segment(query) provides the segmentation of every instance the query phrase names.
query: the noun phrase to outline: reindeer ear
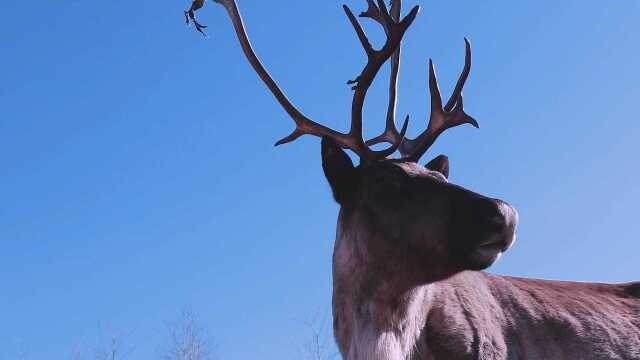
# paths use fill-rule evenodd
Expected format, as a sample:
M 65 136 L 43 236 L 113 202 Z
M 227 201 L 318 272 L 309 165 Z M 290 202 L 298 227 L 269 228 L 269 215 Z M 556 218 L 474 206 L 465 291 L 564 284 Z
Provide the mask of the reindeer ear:
M 425 167 L 430 170 L 439 172 L 445 176 L 447 179 L 449 176 L 449 164 L 448 157 L 445 155 L 439 155 L 439 156 L 430 161 Z
M 322 164 L 325 175 L 332 189 L 335 200 L 341 205 L 343 205 L 351 200 L 356 186 L 356 170 L 350 158 L 342 148 L 332 139 L 328 137 L 323 137 L 321 142 L 322 160 Z

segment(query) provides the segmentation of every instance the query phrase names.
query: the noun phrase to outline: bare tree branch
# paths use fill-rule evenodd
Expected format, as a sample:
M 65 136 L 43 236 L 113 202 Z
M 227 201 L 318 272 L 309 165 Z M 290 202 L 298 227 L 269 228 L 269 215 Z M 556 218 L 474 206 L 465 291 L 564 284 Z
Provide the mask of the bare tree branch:
M 98 347 L 95 352 L 95 356 L 96 360 L 126 360 L 133 351 L 131 347 L 127 348 L 125 347 L 123 338 L 120 336 L 111 336 L 108 344 Z
M 338 356 L 337 352 L 332 352 L 330 344 L 331 340 L 327 330 L 328 317 L 326 313 L 322 316 L 319 311 L 312 317 L 304 322 L 304 325 L 309 329 L 310 335 L 309 340 L 302 346 L 302 359 L 313 360 L 329 360 L 337 358 Z
M 163 359 L 168 360 L 214 360 L 213 349 L 213 343 L 205 336 L 205 332 L 200 325 L 197 317 L 191 310 L 185 310 L 177 321 L 168 324 L 168 328 L 170 333 L 170 342 L 169 347 L 165 352 Z

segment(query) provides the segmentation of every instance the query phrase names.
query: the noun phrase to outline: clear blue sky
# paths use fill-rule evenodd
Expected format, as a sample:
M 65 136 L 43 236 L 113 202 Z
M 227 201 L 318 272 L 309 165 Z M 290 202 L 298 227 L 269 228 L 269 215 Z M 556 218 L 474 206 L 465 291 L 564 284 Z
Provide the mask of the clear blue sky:
M 138 359 L 156 359 L 166 337 L 165 324 L 187 306 L 199 314 L 223 359 L 295 359 L 312 336 L 309 322 L 330 324 L 331 256 L 337 210 L 320 169 L 318 138 L 307 138 L 277 149 L 271 144 L 292 130 L 292 123 L 254 73 L 242 55 L 224 10 L 211 3 L 199 14 L 212 36 L 206 40 L 185 25 L 182 13 L 188 1 L 1 1 L 0 44 L 0 243 L 0 359 L 13 359 L 20 343 L 25 344 L 30 359 L 66 359 L 75 347 L 91 349 L 110 332 L 126 333 Z M 491 270 L 498 273 L 534 277 L 618 282 L 640 279 L 639 163 L 640 3 L 632 0 L 608 1 L 460 1 L 418 0 L 423 9 L 406 38 L 401 80 L 399 112 L 412 114 L 411 136 L 425 127 L 428 110 L 426 60 L 433 56 L 444 92 L 449 93 L 463 63 L 463 36 L 470 37 L 474 50 L 474 67 L 465 92 L 465 108 L 481 123 L 481 129 L 458 128 L 445 135 L 423 161 L 442 152 L 451 156 L 452 182 L 511 202 L 520 212 L 519 242 Z M 338 1 L 260 1 L 238 0 L 258 54 L 295 103 L 310 116 L 338 129 L 347 128 L 351 94 L 344 82 L 357 74 L 365 62 L 362 51 Z M 382 73 L 367 101 L 366 129 L 371 135 L 381 130 L 386 100 L 387 77 Z M 348 1 L 354 11 L 364 9 L 366 1 Z M 332 345 L 330 330 L 325 331 L 326 341 Z

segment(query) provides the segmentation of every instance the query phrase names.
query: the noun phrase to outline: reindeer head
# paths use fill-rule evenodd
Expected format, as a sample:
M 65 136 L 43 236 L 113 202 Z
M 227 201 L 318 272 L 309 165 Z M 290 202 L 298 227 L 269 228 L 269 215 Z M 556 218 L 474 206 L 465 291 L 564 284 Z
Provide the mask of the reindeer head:
M 344 9 L 366 54 L 367 62 L 357 78 L 348 82 L 354 89 L 352 104 L 350 132 L 344 134 L 328 128 L 309 119 L 292 104 L 263 66 L 252 49 L 236 4 L 234 0 L 215 0 L 227 8 L 244 52 L 252 66 L 297 125 L 293 133 L 279 141 L 275 145 L 288 143 L 306 134 L 322 137 L 322 164 L 336 200 L 341 206 L 337 246 L 348 246 L 353 262 L 400 287 L 438 280 L 463 270 L 477 270 L 489 267 L 514 242 L 517 212 L 504 202 L 477 194 L 448 182 L 448 159 L 441 155 L 425 166 L 418 165 L 419 159 L 445 130 L 463 124 L 479 125 L 463 109 L 462 90 L 471 69 L 471 49 L 469 41 L 465 38 L 465 65 L 450 99 L 443 105 L 433 63 L 429 60 L 429 86 L 431 97 L 431 113 L 427 129 L 413 140 L 405 138 L 408 122 L 407 116 L 400 131 L 395 126 L 396 118 L 397 86 L 402 38 L 420 10 L 417 5 L 401 20 L 401 0 L 393 0 L 389 10 L 383 0 L 368 0 L 368 9 L 359 16 L 372 19 L 382 26 L 386 35 L 386 41 L 380 49 L 375 49 L 369 41 L 363 29 L 349 7 L 344 4 Z M 363 137 L 363 106 L 366 95 L 377 73 L 388 59 L 391 63 L 391 74 L 385 132 L 366 142 Z M 356 167 L 343 149 L 350 149 L 360 157 L 360 164 Z M 385 150 L 374 151 L 369 146 L 383 142 L 391 144 Z M 388 158 L 398 150 L 401 157 L 394 159 Z
M 489 266 L 513 244 L 518 215 L 515 210 L 503 201 L 483 196 L 448 182 L 448 158 L 442 154 L 424 166 L 411 161 L 397 160 L 381 161 L 354 166 L 345 152 L 332 139 L 324 138 L 322 142 L 322 161 L 324 170 L 336 200 L 341 206 L 335 262 L 346 256 L 352 264 L 346 267 L 336 264 L 347 272 L 355 272 L 354 266 L 366 269 L 366 278 L 379 280 L 394 288 L 392 293 L 402 292 L 414 286 L 440 280 L 464 270 L 482 270 Z

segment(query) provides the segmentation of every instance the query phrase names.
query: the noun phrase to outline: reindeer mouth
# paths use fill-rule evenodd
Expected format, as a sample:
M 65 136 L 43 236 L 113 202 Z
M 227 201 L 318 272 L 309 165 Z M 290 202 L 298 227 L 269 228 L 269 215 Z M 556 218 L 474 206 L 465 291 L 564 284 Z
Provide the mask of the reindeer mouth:
M 504 249 L 504 244 L 501 242 L 497 242 L 493 243 L 489 243 L 481 245 L 476 249 L 476 253 L 484 257 L 486 256 L 487 257 L 492 255 L 493 254 L 500 253 L 504 252 L 503 247 Z
M 508 250 L 512 246 L 515 241 L 515 235 L 511 236 L 506 236 L 502 233 L 494 233 L 478 245 L 471 254 L 470 259 L 472 263 L 472 270 L 484 270 L 498 260 L 504 252 Z
M 489 238 L 482 242 L 478 246 L 477 251 L 482 252 L 504 252 L 508 250 L 512 246 L 515 241 L 515 233 L 513 236 L 505 238 L 505 234 L 496 233 L 488 237 Z
M 504 246 L 501 242 L 497 243 L 490 243 L 483 245 L 479 246 L 474 252 L 474 258 L 479 261 L 483 263 L 492 263 L 498 260 L 498 258 L 502 255 Z

